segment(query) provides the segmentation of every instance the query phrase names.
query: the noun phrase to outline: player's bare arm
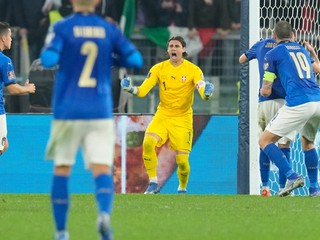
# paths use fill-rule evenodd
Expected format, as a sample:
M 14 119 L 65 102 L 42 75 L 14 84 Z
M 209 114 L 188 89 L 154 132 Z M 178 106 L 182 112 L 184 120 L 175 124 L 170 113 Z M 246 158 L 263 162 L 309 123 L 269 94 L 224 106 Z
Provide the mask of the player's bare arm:
M 272 90 L 272 88 L 273 82 L 265 80 L 263 80 L 262 86 L 260 90 L 260 94 L 265 97 L 267 97 L 271 94 Z
M 244 54 L 242 54 L 239 58 L 239 63 L 242 64 L 246 62 L 247 62 L 248 59 L 246 55 Z
M 310 53 L 311 57 L 315 60 L 314 61 L 312 65 L 314 72 L 319 73 L 320 73 L 320 62 L 318 56 L 313 47 L 308 41 L 304 41 L 304 44 L 306 48 Z
M 15 95 L 29 93 L 35 93 L 36 89 L 36 88 L 34 83 L 29 83 L 29 80 L 26 80 L 25 85 L 23 86 L 17 83 L 8 85 L 7 88 L 10 94 Z

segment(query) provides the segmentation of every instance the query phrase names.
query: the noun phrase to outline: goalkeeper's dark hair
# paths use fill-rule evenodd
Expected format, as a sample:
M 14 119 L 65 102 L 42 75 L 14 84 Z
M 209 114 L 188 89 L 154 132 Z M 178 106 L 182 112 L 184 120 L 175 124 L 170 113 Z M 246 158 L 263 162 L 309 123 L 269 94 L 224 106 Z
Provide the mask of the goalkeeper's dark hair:
M 6 34 L 7 34 L 7 33 L 10 28 L 10 24 L 6 22 L 0 21 L 0 36 L 2 36 Z
M 182 47 L 185 47 L 186 49 L 186 43 L 183 37 L 179 36 L 174 36 L 172 37 L 168 40 L 166 45 L 168 49 L 169 43 L 170 41 L 175 40 L 179 41 L 181 43 Z M 184 57 L 182 58 L 186 58 L 188 57 L 188 53 L 186 52 L 184 52 L 182 56 Z
M 279 39 L 289 39 L 291 38 L 294 31 L 292 27 L 289 22 L 285 21 L 282 20 L 282 21 L 277 22 L 275 26 L 274 32 Z

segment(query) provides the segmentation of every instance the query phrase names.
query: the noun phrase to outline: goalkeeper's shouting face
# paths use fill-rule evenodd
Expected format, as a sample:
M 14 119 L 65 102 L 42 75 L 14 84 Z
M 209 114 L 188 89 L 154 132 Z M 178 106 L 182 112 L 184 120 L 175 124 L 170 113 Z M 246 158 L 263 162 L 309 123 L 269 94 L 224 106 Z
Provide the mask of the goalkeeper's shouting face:
M 183 59 L 187 57 L 188 55 L 186 51 L 186 43 L 182 37 L 178 36 L 177 36 L 169 39 L 169 40 L 167 43 L 167 53 L 171 63 L 174 65 L 179 65 L 182 63 Z

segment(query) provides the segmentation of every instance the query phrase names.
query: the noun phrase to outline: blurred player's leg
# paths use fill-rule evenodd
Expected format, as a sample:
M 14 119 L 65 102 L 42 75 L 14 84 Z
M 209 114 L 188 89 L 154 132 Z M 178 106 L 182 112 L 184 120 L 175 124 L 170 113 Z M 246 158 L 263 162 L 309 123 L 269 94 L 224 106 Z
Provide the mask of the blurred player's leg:
M 51 193 L 51 200 L 54 218 L 56 228 L 55 239 L 58 240 L 67 240 L 70 238 L 69 237 L 68 233 L 66 229 L 66 225 L 68 214 L 69 204 L 70 198 L 69 200 L 68 183 L 69 178 L 68 176 L 64 176 L 54 175 Z
M 110 224 L 110 219 L 113 199 L 114 193 L 114 188 L 113 179 L 111 175 L 102 173 L 103 174 L 100 174 L 95 177 L 96 191 L 95 196 L 96 194 L 96 199 L 98 207 L 98 223 L 97 221 L 98 229 L 99 232 L 102 240 L 112 239 L 112 236 Z

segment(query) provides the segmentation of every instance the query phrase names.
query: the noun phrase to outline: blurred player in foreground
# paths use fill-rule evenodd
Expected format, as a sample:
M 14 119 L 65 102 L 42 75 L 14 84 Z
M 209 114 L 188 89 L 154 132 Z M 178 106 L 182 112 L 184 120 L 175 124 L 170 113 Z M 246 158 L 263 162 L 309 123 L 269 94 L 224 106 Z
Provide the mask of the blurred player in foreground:
M 270 96 L 264 97 L 259 92 L 258 99 L 259 97 L 258 114 L 258 124 L 260 128 L 260 134 L 264 131 L 265 127 L 276 114 L 281 107 L 285 104 L 285 92 L 279 79 L 275 79 L 272 87 L 272 91 Z M 239 61 L 242 64 L 253 59 L 257 59 L 258 63 L 260 78 L 260 89 L 263 81 L 264 68 L 264 58 L 265 54 L 276 46 L 276 41 L 272 38 L 267 38 L 269 39 L 264 39 L 257 42 L 248 50 L 240 56 Z M 260 166 L 260 175 L 262 184 L 261 195 L 264 196 L 270 196 L 269 178 L 270 166 L 270 160 L 260 148 L 259 162 Z M 282 137 L 278 142 L 278 146 L 284 154 L 290 166 L 290 140 L 286 137 Z M 319 60 L 317 56 L 313 47 L 307 42 L 305 42 L 305 45 L 309 51 L 315 62 L 312 65 L 315 72 L 319 72 L 320 67 Z M 283 172 L 279 172 L 279 193 L 285 186 L 286 181 L 286 177 Z M 294 138 L 297 133 L 293 132 L 291 138 Z
M 272 93 L 272 86 L 275 79 L 279 78 L 286 92 L 286 104 L 279 110 L 277 115 L 270 121 L 259 140 L 259 144 L 261 148 L 266 154 L 285 175 L 288 180 L 285 187 L 279 194 L 279 196 L 287 196 L 295 189 L 304 185 L 304 181 L 303 177 L 298 175 L 289 165 L 285 155 L 274 143 L 278 141 L 283 136 L 288 136 L 294 131 L 301 131 L 301 137 L 302 147 L 304 151 L 306 165 L 310 181 L 309 196 L 319 196 L 318 183 L 318 156 L 314 145 L 314 141 L 320 124 L 320 90 L 315 78 L 310 55 L 306 49 L 301 45 L 292 40 L 292 27 L 287 21 L 280 21 L 275 25 L 274 37 L 278 45 L 265 55 L 264 74 L 263 83 L 260 92 L 262 96 L 267 97 Z
M 194 98 L 194 89 L 197 88 L 200 95 L 203 100 L 208 100 L 212 97 L 214 88 L 213 84 L 209 82 L 205 82 L 203 74 L 200 68 L 184 58 L 188 56 L 186 50 L 186 43 L 182 37 L 177 36 L 169 39 L 167 46 L 167 54 L 169 59 L 154 65 L 150 70 L 147 77 L 140 87 L 133 86 L 129 77 L 122 79 L 121 84 L 122 88 L 132 94 L 139 97 L 145 97 L 153 87 L 157 84 L 159 85 L 159 92 L 160 102 L 155 115 L 146 130 L 143 143 L 143 157 L 144 163 L 149 179 L 149 185 L 144 194 L 150 194 L 157 193 L 161 190 L 158 185 L 157 172 L 158 158 L 156 148 L 162 146 L 169 139 L 171 148 L 176 154 L 176 161 L 178 168 L 177 173 L 179 181 L 178 193 L 186 193 L 188 180 L 190 171 L 189 156 L 192 147 L 193 133 L 193 113 L 192 106 Z
M 51 67 L 59 63 L 59 68 L 56 73 L 53 96 L 53 119 L 50 138 L 46 150 L 46 159 L 54 159 L 54 172 L 51 195 L 52 207 L 56 229 L 55 239 L 69 239 L 66 223 L 70 201 L 68 185 L 72 167 L 74 165 L 76 152 L 81 146 L 86 167 L 92 171 L 96 188 L 95 194 L 98 207 L 98 218 L 97 225 L 101 239 L 112 239 L 110 220 L 114 191 L 112 168 L 114 159 L 115 133 L 113 115 L 111 67 L 113 63 L 113 57 L 115 57 L 119 66 L 138 68 L 143 65 L 142 57 L 131 42 L 124 37 L 117 26 L 106 21 L 94 13 L 95 7 L 100 0 L 72 0 L 74 14 L 56 23 L 48 33 L 45 46 L 41 54 L 42 64 L 46 67 Z
M 14 95 L 18 94 L 35 93 L 36 88 L 34 84 L 29 82 L 29 80 L 26 80 L 24 87 L 17 83 L 16 75 L 15 75 L 13 62 L 10 58 L 3 54 L 3 51 L 11 48 L 12 40 L 12 35 L 10 25 L 6 22 L 0 22 L 0 83 L 0 155 L 2 155 L 8 148 L 7 132 L 6 115 L 4 103 L 3 92 L 3 86 L 5 86 L 10 94 Z

